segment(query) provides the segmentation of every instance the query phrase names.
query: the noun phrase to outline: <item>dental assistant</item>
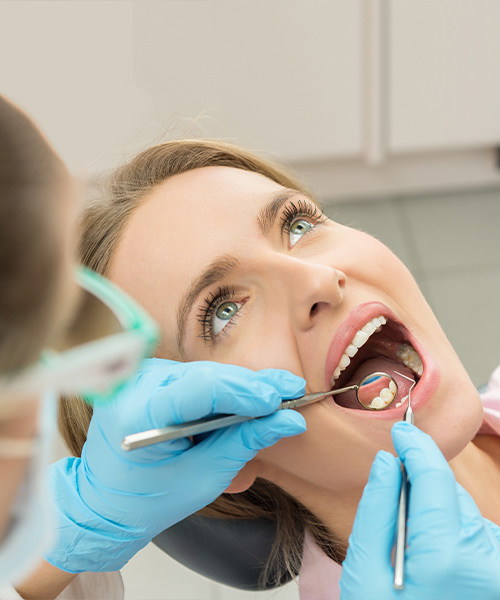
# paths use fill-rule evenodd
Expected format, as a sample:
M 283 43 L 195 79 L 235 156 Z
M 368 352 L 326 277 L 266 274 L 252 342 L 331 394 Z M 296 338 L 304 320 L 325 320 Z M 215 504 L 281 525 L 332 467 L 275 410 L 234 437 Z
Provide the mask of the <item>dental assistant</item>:
M 0 570 L 0 598 L 55 598 L 66 588 L 68 595 L 94 599 L 124 597 L 119 569 L 158 533 L 206 505 L 225 490 L 239 470 L 261 449 L 285 437 L 305 431 L 304 418 L 293 410 L 273 413 L 283 398 L 303 394 L 305 381 L 289 373 L 271 369 L 258 372 L 229 365 L 205 363 L 184 364 L 153 359 L 140 362 L 141 357 L 152 350 L 156 336 L 155 326 L 141 308 L 104 279 L 84 270 L 75 275 L 73 250 L 75 198 L 74 184 L 62 162 L 29 118 L 5 98 L 0 97 L 0 328 Z M 265 417 L 222 431 L 195 445 L 187 439 L 120 456 L 119 442 L 125 433 L 205 417 L 216 411 Z M 63 459 L 48 468 L 49 486 L 44 485 L 56 420 L 56 398 L 60 390 L 96 398 L 93 417 L 82 457 Z M 45 351 L 63 339 L 67 351 L 56 354 Z M 131 364 L 140 368 L 128 383 Z

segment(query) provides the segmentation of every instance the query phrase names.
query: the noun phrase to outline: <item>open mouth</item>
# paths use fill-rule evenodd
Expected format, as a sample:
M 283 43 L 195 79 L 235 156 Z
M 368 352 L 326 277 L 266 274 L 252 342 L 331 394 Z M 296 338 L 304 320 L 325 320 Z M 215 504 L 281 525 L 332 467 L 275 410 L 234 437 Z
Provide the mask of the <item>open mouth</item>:
M 359 410 L 391 410 L 399 407 L 407 401 L 409 389 L 412 385 L 412 380 L 418 383 L 424 372 L 423 361 L 408 339 L 408 334 L 402 325 L 383 316 L 379 316 L 372 319 L 355 333 L 340 359 L 339 363 L 333 372 L 330 383 L 332 389 L 337 389 L 359 383 L 364 378 L 375 372 L 386 373 L 394 379 L 398 387 L 396 395 L 387 393 L 373 399 L 370 405 L 363 406 L 359 401 L 355 391 L 337 394 L 333 398 L 335 403 L 343 407 Z

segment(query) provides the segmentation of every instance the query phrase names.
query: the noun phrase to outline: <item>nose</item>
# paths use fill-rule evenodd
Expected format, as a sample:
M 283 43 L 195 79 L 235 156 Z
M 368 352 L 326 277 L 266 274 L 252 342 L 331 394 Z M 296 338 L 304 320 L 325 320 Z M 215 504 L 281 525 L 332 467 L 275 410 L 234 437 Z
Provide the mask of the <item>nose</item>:
M 304 330 L 309 329 L 325 313 L 339 306 L 343 299 L 346 283 L 346 275 L 339 269 L 331 265 L 281 255 L 275 270 L 275 280 L 278 285 L 287 295 L 292 317 L 298 327 Z

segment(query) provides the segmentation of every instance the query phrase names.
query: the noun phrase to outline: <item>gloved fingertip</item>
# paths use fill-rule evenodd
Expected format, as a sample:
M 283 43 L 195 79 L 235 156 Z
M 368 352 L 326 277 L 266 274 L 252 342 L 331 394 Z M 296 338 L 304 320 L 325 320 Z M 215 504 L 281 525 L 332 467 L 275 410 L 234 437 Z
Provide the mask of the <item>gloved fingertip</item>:
M 281 439 L 285 437 L 290 437 L 299 435 L 306 430 L 306 426 L 304 418 L 298 412 L 291 410 L 279 411 L 269 416 L 248 422 L 248 426 L 253 429 L 263 447 L 267 447 L 273 445 Z
M 305 432 L 307 429 L 307 425 L 303 415 L 295 410 L 288 410 L 284 411 L 279 411 L 284 413 L 282 418 L 286 417 L 286 421 L 283 425 L 282 430 L 287 437 L 290 436 L 298 435 Z
M 412 436 L 416 434 L 420 431 L 416 426 L 410 423 L 405 421 L 401 421 L 394 424 L 391 431 L 392 438 L 395 445 L 404 440 L 409 438 L 407 436 Z
M 387 474 L 393 471 L 398 468 L 398 461 L 395 456 L 388 452 L 380 450 L 377 454 L 372 465 L 369 478 L 370 481 L 379 480 L 383 479 Z
M 417 427 L 411 423 L 406 421 L 398 421 L 393 425 L 392 430 L 394 432 L 399 432 L 404 433 L 409 431 L 413 431 L 417 430 Z
M 278 436 L 277 439 L 284 437 L 290 437 L 304 433 L 306 430 L 306 424 L 304 418 L 296 411 L 291 410 L 289 411 L 279 411 L 268 418 L 268 424 L 269 430 L 274 432 Z
M 303 378 L 285 370 L 275 369 L 265 369 L 258 372 L 259 378 L 263 381 L 272 385 L 278 390 L 282 398 L 287 399 L 301 397 L 305 392 L 305 388 L 306 382 Z

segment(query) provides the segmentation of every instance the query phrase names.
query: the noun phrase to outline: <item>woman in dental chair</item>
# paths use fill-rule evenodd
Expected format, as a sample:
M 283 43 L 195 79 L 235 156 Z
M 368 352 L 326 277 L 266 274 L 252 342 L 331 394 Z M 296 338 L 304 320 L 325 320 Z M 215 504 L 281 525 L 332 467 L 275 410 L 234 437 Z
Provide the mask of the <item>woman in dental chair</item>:
M 81 258 L 88 266 L 110 278 L 144 306 L 160 326 L 162 335 L 157 359 L 229 363 L 255 370 L 267 368 L 285 369 L 304 378 L 311 393 L 358 380 L 361 370 L 401 372 L 418 382 L 411 396 L 417 429 L 400 422 L 407 407 L 394 404 L 379 412 L 368 410 L 342 395 L 301 409 L 308 431 L 264 449 L 239 472 L 225 492 L 203 512 L 215 518 L 265 517 L 277 521 L 276 550 L 270 560 L 269 570 L 300 572 L 301 598 L 339 598 L 339 577 L 343 598 L 480 598 L 499 597 L 500 557 L 496 525 L 500 524 L 500 500 L 491 491 L 500 489 L 500 418 L 494 403 L 500 400 L 500 373 L 496 374 L 483 402 L 409 271 L 389 249 L 371 236 L 327 219 L 306 187 L 283 169 L 241 149 L 220 142 L 179 140 L 146 150 L 111 176 L 101 198 L 88 205 L 82 220 Z M 405 462 L 412 484 L 405 593 L 392 590 L 391 559 L 400 470 L 394 447 Z M 75 455 L 81 452 L 90 418 L 89 411 L 79 412 L 69 403 L 63 407 L 63 433 Z M 370 479 L 353 530 L 353 523 L 373 463 Z M 445 460 L 428 436 L 436 442 Z

